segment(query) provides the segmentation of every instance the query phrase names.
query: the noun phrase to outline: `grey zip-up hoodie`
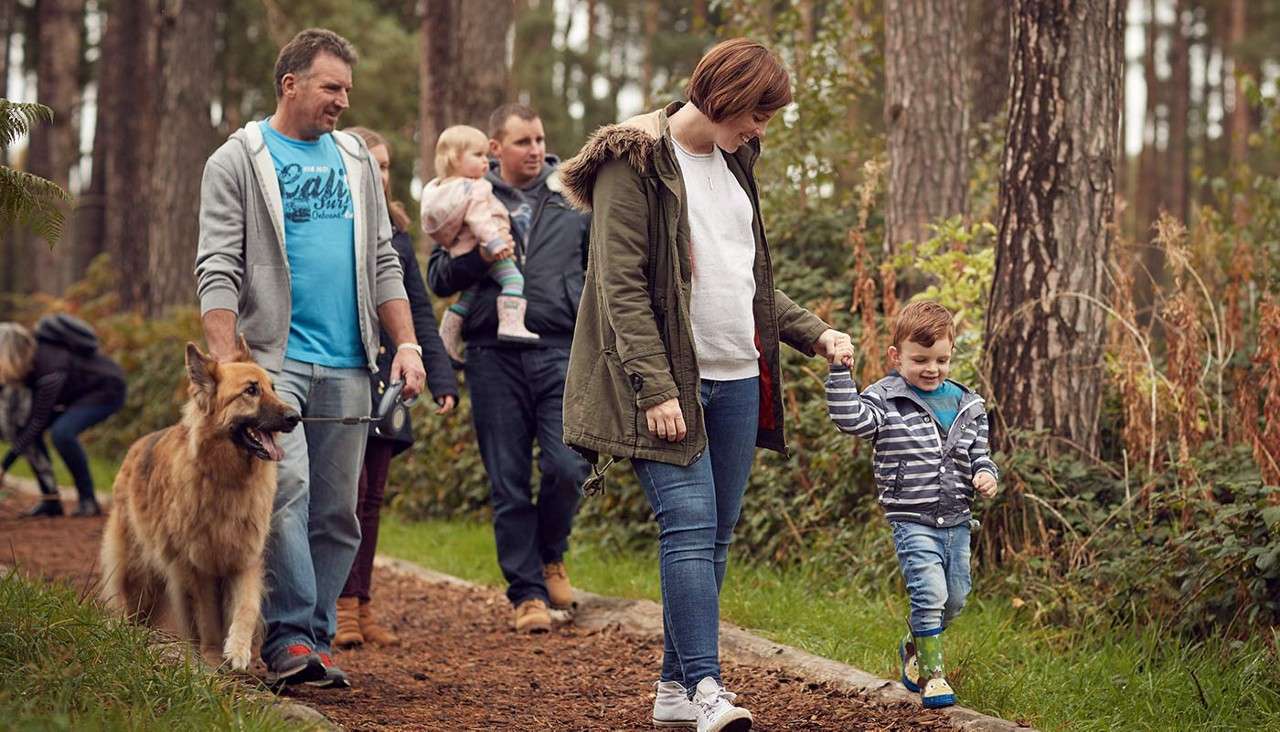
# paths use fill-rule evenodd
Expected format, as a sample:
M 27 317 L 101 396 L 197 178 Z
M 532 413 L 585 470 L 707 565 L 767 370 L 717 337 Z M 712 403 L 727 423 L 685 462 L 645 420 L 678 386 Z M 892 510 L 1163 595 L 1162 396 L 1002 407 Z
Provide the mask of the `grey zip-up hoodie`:
M 999 472 L 989 453 L 988 420 L 982 397 L 954 381 L 964 392 L 951 428 L 943 435 L 927 405 L 910 390 L 905 379 L 895 372 L 871 385 L 859 394 L 848 369 L 832 367 L 826 385 L 829 416 L 840 430 L 873 442 L 873 466 L 879 501 L 890 521 L 910 521 L 938 528 L 956 526 L 970 521 L 974 478 L 979 471 L 989 472 L 998 479 Z
M 266 369 L 278 372 L 283 366 L 292 310 L 290 274 L 285 245 L 283 205 L 272 159 L 258 122 L 250 122 L 227 140 L 207 161 L 202 178 L 198 247 L 195 272 L 202 315 L 213 309 L 227 309 L 238 315 L 237 330 L 245 335 L 255 360 Z M 336 131 L 333 136 L 345 167 L 352 202 L 356 272 L 358 321 L 369 370 L 375 371 L 380 340 L 377 307 L 393 299 L 407 299 L 400 262 L 390 242 L 393 234 L 378 169 L 364 142 L 358 136 Z

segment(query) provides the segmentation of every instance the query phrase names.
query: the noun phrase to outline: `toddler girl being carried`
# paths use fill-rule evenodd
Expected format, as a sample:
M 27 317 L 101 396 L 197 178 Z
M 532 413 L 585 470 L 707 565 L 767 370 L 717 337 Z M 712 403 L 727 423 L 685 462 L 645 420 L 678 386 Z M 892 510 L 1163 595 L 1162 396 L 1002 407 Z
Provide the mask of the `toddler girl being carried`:
M 499 341 L 526 343 L 536 342 L 540 337 L 525 327 L 524 278 L 516 263 L 510 216 L 506 208 L 494 195 L 491 183 L 484 179 L 489 166 L 487 155 L 488 139 L 482 131 L 464 124 L 445 129 L 437 140 L 435 163 L 437 177 L 425 186 L 422 193 L 421 218 L 424 232 L 455 259 L 481 246 L 495 258 L 487 273 L 501 288 L 497 301 Z M 446 350 L 455 361 L 462 362 L 462 328 L 467 315 L 476 301 L 478 284 L 461 294 L 457 302 L 450 306 L 442 318 L 439 332 Z

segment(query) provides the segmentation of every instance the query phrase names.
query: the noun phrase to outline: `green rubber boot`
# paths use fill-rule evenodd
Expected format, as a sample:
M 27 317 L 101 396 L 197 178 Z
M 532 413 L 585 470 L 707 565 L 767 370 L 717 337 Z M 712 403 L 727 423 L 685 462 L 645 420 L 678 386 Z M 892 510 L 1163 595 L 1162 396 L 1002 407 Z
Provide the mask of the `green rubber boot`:
M 917 655 L 920 676 L 917 684 L 921 689 L 922 703 L 927 708 L 938 708 L 954 705 L 956 701 L 954 691 L 945 678 L 943 656 L 942 629 L 927 635 L 917 635 L 913 638 Z
M 906 688 L 915 693 L 921 693 L 921 688 L 917 682 L 920 676 L 916 650 L 914 640 L 909 629 L 900 641 L 898 652 L 901 664 L 901 681 Z

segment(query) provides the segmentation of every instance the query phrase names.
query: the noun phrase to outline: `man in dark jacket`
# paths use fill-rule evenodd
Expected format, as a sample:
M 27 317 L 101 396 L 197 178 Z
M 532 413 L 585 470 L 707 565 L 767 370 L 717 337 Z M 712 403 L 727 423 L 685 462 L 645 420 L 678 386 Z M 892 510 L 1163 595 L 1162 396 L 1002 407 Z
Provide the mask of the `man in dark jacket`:
M 526 326 L 541 337 L 535 345 L 498 344 L 496 300 L 500 287 L 486 275 L 490 264 L 484 246 L 453 259 L 441 248 L 434 249 L 429 262 L 429 285 L 438 296 L 447 297 L 478 284 L 480 288 L 462 329 L 467 346 L 466 379 L 471 391 L 473 416 L 481 455 L 490 480 L 499 563 L 509 586 L 506 594 L 515 608 L 515 629 L 520 632 L 538 632 L 550 629 L 549 608 L 571 606 L 572 595 L 563 560 L 582 482 L 590 470 L 585 461 L 562 442 L 562 400 L 572 334 L 583 285 L 588 237 L 588 218 L 571 207 L 562 194 L 555 157 L 546 155 L 544 129 L 536 112 L 525 105 L 508 104 L 495 111 L 490 120 L 490 153 L 495 159 L 487 178 L 511 215 L 517 262 L 525 276 Z M 536 504 L 533 499 L 531 483 L 532 442 L 536 438 L 540 447 L 541 486 Z

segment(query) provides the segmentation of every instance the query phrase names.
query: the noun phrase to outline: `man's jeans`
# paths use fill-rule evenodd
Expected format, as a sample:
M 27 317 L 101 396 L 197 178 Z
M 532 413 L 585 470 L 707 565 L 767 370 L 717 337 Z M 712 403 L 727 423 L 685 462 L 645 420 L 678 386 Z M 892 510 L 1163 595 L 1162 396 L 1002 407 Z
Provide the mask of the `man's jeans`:
M 480 453 L 490 482 L 493 518 L 499 564 L 508 584 L 507 597 L 515 605 L 532 598 L 548 601 L 542 570 L 545 563 L 561 561 L 568 548 L 568 540 L 582 485 L 591 468 L 584 459 L 563 443 L 563 394 L 569 348 L 535 347 L 518 349 L 474 346 L 467 348 L 465 370 Z M 532 443 L 536 436 L 540 449 L 539 465 L 541 480 L 536 504 L 532 492 Z
M 971 587 L 970 562 L 970 529 L 967 523 L 948 528 L 936 528 L 912 522 L 891 521 L 892 534 L 901 571 L 906 585 L 910 606 L 909 625 L 914 635 L 925 635 L 937 632 L 949 625 L 962 610 Z
M 335 602 L 347 577 L 360 541 L 360 529 L 355 512 L 358 479 L 368 432 L 367 426 L 314 422 L 277 437 L 286 455 L 279 465 L 278 487 L 266 551 L 266 595 L 262 611 L 267 627 L 261 655 L 266 660 L 288 645 L 303 643 L 320 652 L 328 652 L 335 623 Z M 371 402 L 369 373 L 362 369 L 337 369 L 286 359 L 281 372 L 273 373 L 274 387 L 281 400 L 305 417 L 336 417 L 368 414 Z
M 702 381 L 700 395 L 709 445 L 689 467 L 639 459 L 631 461 L 660 527 L 660 573 L 664 623 L 664 653 L 660 681 L 677 681 L 691 691 L 705 677 L 721 678 L 718 648 L 719 618 L 719 594 L 726 573 L 728 549 L 739 515 L 755 452 L 759 404 L 759 379 L 755 377 L 736 381 Z

